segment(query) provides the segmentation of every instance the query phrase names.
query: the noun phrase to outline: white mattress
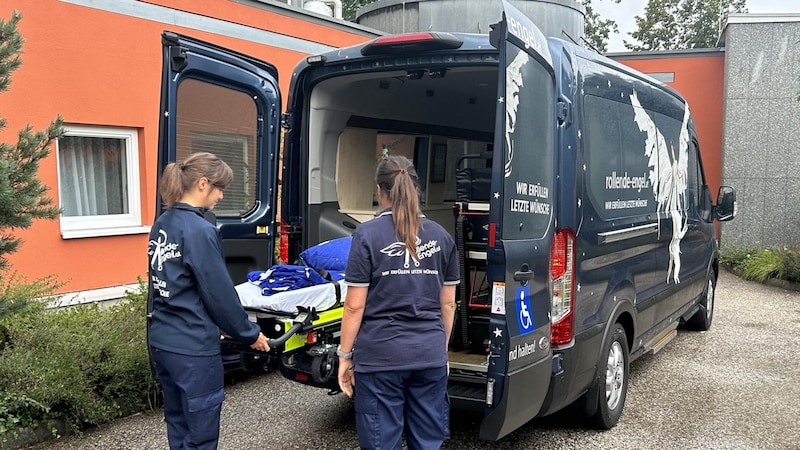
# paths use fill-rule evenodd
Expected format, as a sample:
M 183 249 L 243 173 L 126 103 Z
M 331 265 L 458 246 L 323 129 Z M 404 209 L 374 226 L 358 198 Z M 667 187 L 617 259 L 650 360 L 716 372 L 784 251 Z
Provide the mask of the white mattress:
M 297 290 L 282 292 L 267 296 L 262 295 L 260 287 L 250 282 L 246 282 L 235 286 L 241 303 L 245 308 L 293 314 L 298 313 L 297 305 L 308 308 L 315 307 L 317 311 L 323 311 L 331 308 L 337 304 L 336 291 L 334 284 L 330 283 L 305 287 Z M 338 281 L 341 293 L 340 299 L 344 301 L 347 288 L 343 281 Z

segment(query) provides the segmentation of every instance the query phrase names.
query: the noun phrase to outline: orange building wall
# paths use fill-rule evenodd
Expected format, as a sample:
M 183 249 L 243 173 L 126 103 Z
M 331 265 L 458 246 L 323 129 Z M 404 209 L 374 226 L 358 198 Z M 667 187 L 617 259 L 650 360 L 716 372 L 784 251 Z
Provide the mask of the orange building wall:
M 706 180 L 712 193 L 712 198 L 716 201 L 716 193 L 720 184 L 721 176 L 724 70 L 724 55 L 720 53 L 707 56 L 685 56 L 668 55 L 646 59 L 639 57 L 634 58 L 613 57 L 619 62 L 642 72 L 649 73 L 674 72 L 674 82 L 666 83 L 674 88 L 687 100 L 694 119 L 700 146 Z
M 26 0 L 0 3 L 0 16 L 8 21 L 14 9 L 24 14 L 19 28 L 25 40 L 22 67 L 14 73 L 10 90 L 0 95 L 0 115 L 7 120 L 7 128 L 0 132 L 0 142 L 16 142 L 16 132 L 30 122 L 39 131 L 60 114 L 67 124 L 103 125 L 138 129 L 139 145 L 142 220 L 144 226 L 152 224 L 154 211 L 161 66 L 161 32 L 169 30 L 212 42 L 269 61 L 279 69 L 284 106 L 292 69 L 305 54 L 252 42 L 53 0 Z M 72 239 L 62 239 L 57 221 L 36 221 L 30 229 L 13 231 L 25 241 L 19 251 L 8 258 L 14 270 L 31 280 L 52 274 L 65 283 L 60 292 L 72 292 L 132 283 L 146 274 L 146 234 Z M 228 0 L 151 0 L 148 4 L 155 4 L 297 37 L 335 47 L 351 45 L 369 39 L 366 33 L 349 32 L 301 20 Z M 53 146 L 51 154 L 40 166 L 39 176 L 50 189 L 50 196 L 57 200 L 57 163 Z

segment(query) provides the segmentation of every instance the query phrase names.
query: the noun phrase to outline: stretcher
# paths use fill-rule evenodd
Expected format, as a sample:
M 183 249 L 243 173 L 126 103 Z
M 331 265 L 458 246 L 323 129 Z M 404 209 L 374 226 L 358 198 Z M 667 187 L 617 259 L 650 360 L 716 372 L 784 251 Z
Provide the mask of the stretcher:
M 347 288 L 342 279 L 338 280 L 264 296 L 260 287 L 250 281 L 235 286 L 241 302 L 251 321 L 257 323 L 268 340 L 271 350 L 266 356 L 279 358 L 279 367 L 282 374 L 289 379 L 318 387 L 328 388 L 332 393 L 339 391 L 337 378 L 338 360 L 336 349 L 339 339 L 344 300 Z M 263 354 L 222 334 L 222 345 L 233 351 L 252 356 Z

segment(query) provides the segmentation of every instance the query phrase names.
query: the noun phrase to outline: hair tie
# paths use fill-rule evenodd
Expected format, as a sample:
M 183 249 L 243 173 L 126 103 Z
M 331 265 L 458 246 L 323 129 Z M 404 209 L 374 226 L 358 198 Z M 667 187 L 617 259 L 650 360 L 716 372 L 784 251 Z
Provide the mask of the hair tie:
M 398 172 L 402 173 L 400 174 L 407 173 L 407 170 L 405 169 L 400 169 L 400 171 Z
M 182 172 L 185 168 L 186 167 L 184 163 L 180 163 L 179 166 L 179 167 Z

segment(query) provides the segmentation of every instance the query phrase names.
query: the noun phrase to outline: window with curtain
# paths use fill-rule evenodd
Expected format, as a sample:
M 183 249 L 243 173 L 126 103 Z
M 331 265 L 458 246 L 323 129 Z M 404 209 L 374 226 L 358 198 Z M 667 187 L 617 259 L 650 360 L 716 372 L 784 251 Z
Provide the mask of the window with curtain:
M 59 199 L 61 210 L 61 231 L 64 238 L 96 236 L 145 232 L 141 224 L 138 160 L 137 130 L 101 127 L 69 126 L 65 128 L 66 133 L 57 143 Z

